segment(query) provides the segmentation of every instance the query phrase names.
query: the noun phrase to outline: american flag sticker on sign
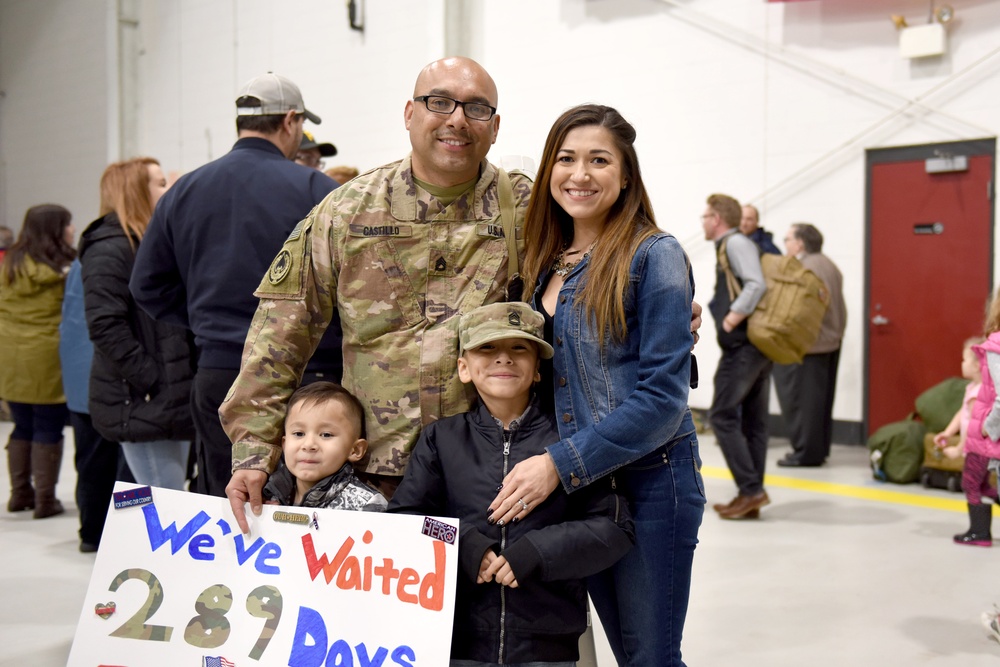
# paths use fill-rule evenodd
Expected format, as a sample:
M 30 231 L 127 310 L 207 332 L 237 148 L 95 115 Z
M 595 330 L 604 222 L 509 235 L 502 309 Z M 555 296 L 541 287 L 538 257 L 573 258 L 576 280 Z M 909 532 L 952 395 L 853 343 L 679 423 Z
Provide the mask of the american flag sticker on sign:
M 224 657 L 218 656 L 219 657 L 204 656 L 203 661 L 203 667 L 235 667 L 235 664 Z

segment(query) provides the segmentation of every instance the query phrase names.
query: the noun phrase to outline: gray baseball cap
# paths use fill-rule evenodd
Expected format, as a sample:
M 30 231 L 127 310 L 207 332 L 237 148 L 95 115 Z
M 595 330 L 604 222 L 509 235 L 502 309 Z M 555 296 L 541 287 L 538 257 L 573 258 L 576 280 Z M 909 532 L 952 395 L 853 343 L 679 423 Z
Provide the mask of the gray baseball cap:
M 461 316 L 459 327 L 460 346 L 463 353 L 468 350 L 477 348 L 487 343 L 503 339 L 520 338 L 534 341 L 538 346 L 540 358 L 551 359 L 554 353 L 552 346 L 544 340 L 544 317 L 523 302 L 502 302 L 479 307 Z
M 242 87 L 236 100 L 237 114 L 241 116 L 254 115 L 283 115 L 290 111 L 304 114 L 306 118 L 316 125 L 321 123 L 321 118 L 306 109 L 299 88 L 287 78 L 270 72 L 251 79 Z

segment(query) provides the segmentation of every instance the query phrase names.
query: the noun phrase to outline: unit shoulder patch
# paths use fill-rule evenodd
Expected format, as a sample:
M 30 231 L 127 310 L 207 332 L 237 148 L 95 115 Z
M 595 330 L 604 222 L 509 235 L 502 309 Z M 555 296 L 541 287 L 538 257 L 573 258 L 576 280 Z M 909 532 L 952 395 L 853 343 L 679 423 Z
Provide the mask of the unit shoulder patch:
M 259 298 L 299 299 L 304 295 L 305 275 L 311 251 L 311 237 L 310 232 L 312 224 L 310 217 L 297 224 L 274 259 L 254 294 Z

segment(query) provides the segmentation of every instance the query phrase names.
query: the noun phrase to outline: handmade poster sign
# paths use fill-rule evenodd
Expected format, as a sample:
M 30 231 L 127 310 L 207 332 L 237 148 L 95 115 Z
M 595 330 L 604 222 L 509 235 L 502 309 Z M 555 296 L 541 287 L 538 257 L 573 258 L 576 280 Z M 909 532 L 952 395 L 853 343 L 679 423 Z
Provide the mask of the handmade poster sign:
M 118 482 L 67 667 L 246 667 L 252 665 L 287 665 L 291 667 L 447 667 L 449 659 L 456 579 L 458 520 L 450 519 L 264 505 L 262 517 L 251 517 L 251 534 L 241 534 L 226 499 Z

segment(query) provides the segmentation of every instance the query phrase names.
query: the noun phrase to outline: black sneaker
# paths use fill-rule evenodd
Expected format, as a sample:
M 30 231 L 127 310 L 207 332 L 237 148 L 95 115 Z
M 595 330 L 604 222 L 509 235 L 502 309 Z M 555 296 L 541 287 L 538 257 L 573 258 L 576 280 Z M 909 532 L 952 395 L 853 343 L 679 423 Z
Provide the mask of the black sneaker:
M 982 534 L 973 532 L 970 530 L 963 534 L 958 534 L 953 537 L 953 541 L 957 544 L 975 546 L 992 547 L 992 538 L 990 533 Z

